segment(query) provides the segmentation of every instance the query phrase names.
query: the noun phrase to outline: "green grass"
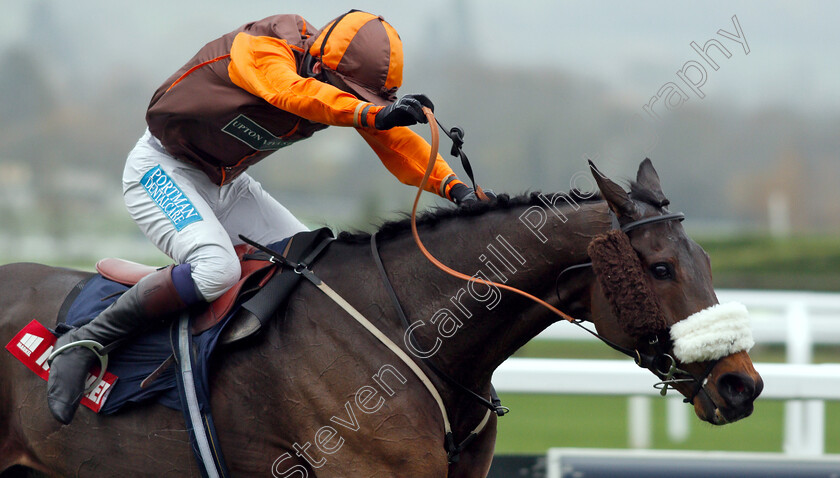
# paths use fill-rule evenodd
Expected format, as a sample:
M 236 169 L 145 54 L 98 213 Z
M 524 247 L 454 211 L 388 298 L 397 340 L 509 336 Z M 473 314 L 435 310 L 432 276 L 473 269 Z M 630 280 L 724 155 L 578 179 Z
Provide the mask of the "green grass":
M 510 414 L 500 419 L 496 450 L 499 454 L 524 453 L 543 453 L 551 447 L 628 448 L 627 416 L 628 400 L 622 397 L 527 395 L 519 394 L 502 394 L 503 403 L 512 409 Z M 689 436 L 685 442 L 674 442 L 668 438 L 666 428 L 665 399 L 653 398 L 652 403 L 652 447 L 659 449 L 683 449 L 782 452 L 783 428 L 783 402 L 758 399 L 753 416 L 738 422 L 718 427 L 703 422 L 691 415 Z M 840 403 L 829 403 L 826 410 L 827 453 L 840 453 L 840 441 L 831 433 L 840 427 Z
M 696 240 L 711 256 L 715 287 L 724 288 L 794 289 L 803 290 L 840 291 L 840 235 L 812 235 L 779 239 L 763 236 L 745 236 Z
M 501 394 L 503 404 L 511 408 L 511 413 L 499 419 L 499 432 L 495 451 L 500 454 L 523 453 L 541 454 L 551 447 L 628 448 L 627 416 L 628 400 L 624 397 Z M 657 398 L 652 398 L 652 447 L 659 449 L 681 449 L 782 452 L 784 402 L 758 399 L 752 416 L 738 422 L 719 427 L 700 421 L 690 409 L 690 434 L 685 442 L 674 442 L 668 438 L 666 428 L 666 400 Z M 518 357 L 571 358 L 623 358 L 618 353 L 599 343 L 534 340 L 516 353 Z M 826 453 L 840 453 L 840 402 L 826 402 Z M 756 347 L 750 354 L 755 362 L 785 362 L 784 347 Z M 840 347 L 816 347 L 814 362 L 840 362 Z M 651 385 L 656 381 L 651 374 Z

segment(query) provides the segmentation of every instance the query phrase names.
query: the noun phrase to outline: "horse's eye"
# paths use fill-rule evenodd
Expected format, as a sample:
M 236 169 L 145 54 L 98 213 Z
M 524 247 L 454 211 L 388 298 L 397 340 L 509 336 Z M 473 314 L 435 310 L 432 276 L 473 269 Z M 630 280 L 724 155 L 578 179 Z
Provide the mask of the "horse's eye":
M 673 271 L 671 265 L 667 263 L 657 263 L 652 265 L 650 269 L 654 277 L 659 280 L 665 280 L 673 278 Z

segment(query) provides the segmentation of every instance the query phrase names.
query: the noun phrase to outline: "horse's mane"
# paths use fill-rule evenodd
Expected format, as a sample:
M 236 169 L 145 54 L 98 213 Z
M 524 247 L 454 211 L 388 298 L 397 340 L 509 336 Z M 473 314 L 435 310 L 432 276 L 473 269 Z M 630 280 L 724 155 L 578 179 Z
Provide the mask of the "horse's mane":
M 506 194 L 501 194 L 495 199 L 489 202 L 479 202 L 459 207 L 443 206 L 433 208 L 418 215 L 417 220 L 418 228 L 429 227 L 454 218 L 479 216 L 492 211 L 508 210 L 519 207 L 537 205 L 545 206 L 539 191 L 535 191 L 512 197 Z M 405 213 L 402 219 L 384 222 L 378 229 L 377 237 L 383 239 L 395 237 L 411 230 L 411 222 L 409 214 Z M 337 239 L 342 242 L 349 243 L 369 243 L 371 234 L 367 232 L 352 231 L 344 231 L 339 233 Z M 574 188 L 566 195 L 577 203 L 602 201 L 600 194 L 584 195 Z

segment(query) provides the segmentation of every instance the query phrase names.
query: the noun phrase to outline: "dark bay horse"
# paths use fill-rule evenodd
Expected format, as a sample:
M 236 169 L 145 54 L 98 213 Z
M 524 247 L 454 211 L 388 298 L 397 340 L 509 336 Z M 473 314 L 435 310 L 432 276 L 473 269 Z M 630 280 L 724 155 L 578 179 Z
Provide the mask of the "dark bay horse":
M 595 174 L 603 200 L 533 194 L 463 209 L 430 211 L 418 223 L 425 246 L 444 263 L 480 279 L 469 283 L 443 274 L 420 255 L 405 221 L 386 224 L 378 235 L 382 260 L 409 319 L 416 346 L 411 349 L 373 260 L 368 235 L 343 233 L 312 270 L 394 341 L 414 356 L 422 356 L 468 388 L 488 397 L 492 373 L 503 361 L 559 317 L 528 300 L 482 282 L 489 279 L 525 290 L 579 319 L 591 321 L 604 338 L 626 349 L 650 352 L 652 344 L 627 333 L 591 268 L 579 268 L 557 279 L 563 269 L 588 261 L 587 247 L 595 237 L 612 229 L 611 209 L 621 223 L 668 214 L 658 177 L 648 160 L 643 161 L 629 194 L 609 179 Z M 212 379 L 212 405 L 224 457 L 233 476 L 328 477 L 485 477 L 490 466 L 496 434 L 495 415 L 454 464 L 448 464 L 440 409 L 406 365 L 310 283 L 304 281 L 257 339 L 219 351 Z M 82 408 L 71 425 L 61 426 L 46 409 L 45 383 L 4 351 L 0 355 L 0 471 L 18 464 L 56 476 L 199 476 L 181 413 L 155 404 L 138 405 L 111 416 L 100 416 Z M 644 269 L 645 279 L 669 326 L 717 303 L 707 254 L 687 236 L 678 221 L 660 221 L 627 233 Z M 748 416 L 763 385 L 745 350 L 711 361 L 677 364 L 696 380 L 674 386 L 691 399 L 698 418 L 718 425 Z M 32 264 L 9 264 L 0 268 L 0 338 L 4 345 L 33 317 L 50 327 L 66 294 L 86 273 Z M 440 393 L 456 437 L 462 439 L 484 418 L 486 410 L 448 385 L 418 360 Z

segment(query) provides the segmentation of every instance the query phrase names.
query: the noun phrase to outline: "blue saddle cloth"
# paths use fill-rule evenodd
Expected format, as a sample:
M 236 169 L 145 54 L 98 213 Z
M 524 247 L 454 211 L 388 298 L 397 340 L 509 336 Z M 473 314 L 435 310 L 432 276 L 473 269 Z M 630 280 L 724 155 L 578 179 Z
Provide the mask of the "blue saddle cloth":
M 177 366 L 170 366 L 143 390 L 139 385 L 168 358 L 173 354 L 172 327 L 177 325 L 177 316 L 171 321 L 143 334 L 109 354 L 108 371 L 119 377 L 99 413 L 113 414 L 128 404 L 153 400 L 172 409 L 183 410 L 177 387 Z M 119 297 L 128 287 L 97 274 L 89 280 L 68 309 L 64 322 L 71 326 L 78 327 L 90 322 Z M 196 389 L 201 396 L 209 397 L 209 370 L 211 358 L 221 333 L 239 308 L 240 304 L 236 304 L 228 315 L 213 327 L 193 337 L 194 360 L 193 371 Z M 272 250 L 282 251 L 288 239 L 268 245 Z
M 176 376 L 177 367 L 170 366 L 145 389 L 140 389 L 140 383 L 164 362 L 173 352 L 170 337 L 171 323 L 166 324 L 145 333 L 109 354 L 108 371 L 116 375 L 118 379 L 99 413 L 111 415 L 127 404 L 143 402 L 154 399 L 166 406 L 181 411 L 181 403 L 177 389 Z M 88 281 L 67 312 L 66 323 L 72 326 L 79 327 L 89 322 L 119 297 L 128 287 L 100 276 L 96 275 Z M 212 352 L 224 324 L 229 320 L 230 315 L 215 326 L 194 338 L 196 357 L 196 385 L 206 389 L 207 366 Z

